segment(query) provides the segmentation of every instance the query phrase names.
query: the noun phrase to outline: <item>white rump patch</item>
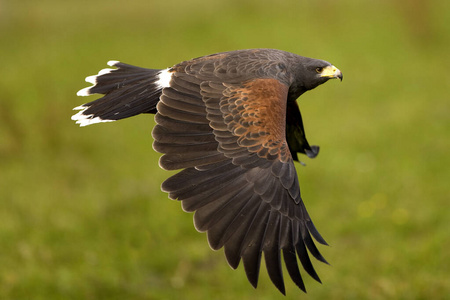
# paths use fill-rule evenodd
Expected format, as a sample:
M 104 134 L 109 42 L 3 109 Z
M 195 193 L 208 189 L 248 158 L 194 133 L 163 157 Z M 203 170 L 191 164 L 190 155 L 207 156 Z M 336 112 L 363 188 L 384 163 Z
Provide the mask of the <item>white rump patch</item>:
M 170 86 L 170 82 L 172 77 L 172 72 L 168 71 L 170 70 L 168 67 L 167 69 L 161 70 L 157 75 L 159 79 L 155 82 L 156 85 L 161 88 L 165 88 Z
M 112 122 L 116 120 L 101 119 L 100 117 L 94 117 L 94 114 L 86 115 L 83 113 L 90 107 L 88 106 L 81 105 L 81 106 L 76 107 L 72 110 L 81 110 L 70 118 L 75 121 L 77 122 L 75 123 L 80 125 L 80 127 L 81 127 L 97 123 L 106 122 Z

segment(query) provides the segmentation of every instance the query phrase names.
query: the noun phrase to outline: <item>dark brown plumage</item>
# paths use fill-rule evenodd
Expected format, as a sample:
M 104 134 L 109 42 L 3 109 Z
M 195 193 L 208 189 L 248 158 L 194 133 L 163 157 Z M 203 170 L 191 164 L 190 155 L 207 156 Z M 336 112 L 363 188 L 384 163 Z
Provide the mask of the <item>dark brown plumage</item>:
M 103 94 L 102 98 L 75 108 L 82 111 L 72 117 L 82 126 L 100 122 L 112 121 L 143 113 L 156 113 L 155 119 L 157 124 L 153 130 L 154 150 L 163 153 L 159 165 L 166 170 L 182 170 L 162 183 L 162 189 L 169 193 L 169 198 L 180 200 L 185 211 L 195 212 L 194 219 L 196 230 L 207 233 L 209 245 L 214 249 L 224 248 L 226 259 L 232 268 L 237 268 L 241 260 L 250 283 L 257 287 L 261 257 L 263 252 L 269 277 L 277 288 L 284 294 L 285 290 L 281 263 L 283 258 L 289 275 L 298 287 L 306 291 L 298 265 L 297 256 L 308 274 L 320 282 L 309 258 L 308 251 L 318 260 L 326 262 L 314 244 L 311 236 L 320 243 L 326 244 L 311 220 L 302 201 L 294 160 L 298 160 L 298 152 L 313 158 L 318 154 L 319 148 L 308 144 L 296 100 L 300 95 L 332 78 L 342 78 L 342 73 L 328 62 L 299 56 L 291 53 L 269 49 L 252 49 L 215 54 L 183 62 L 165 70 L 144 69 L 113 61 L 108 64 L 118 69 L 106 69 L 86 79 L 94 86 L 79 91 L 78 95 Z

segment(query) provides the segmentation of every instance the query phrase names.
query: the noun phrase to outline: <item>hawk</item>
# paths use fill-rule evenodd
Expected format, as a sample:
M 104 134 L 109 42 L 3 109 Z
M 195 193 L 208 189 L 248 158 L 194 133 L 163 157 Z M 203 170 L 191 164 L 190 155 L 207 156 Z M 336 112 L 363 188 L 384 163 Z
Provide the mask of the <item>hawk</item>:
M 155 114 L 156 125 L 152 132 L 154 140 L 153 148 L 162 154 L 159 163 L 164 170 L 182 170 L 162 183 L 162 190 L 169 194 L 169 198 L 180 200 L 184 211 L 194 213 L 195 229 L 206 233 L 210 247 L 215 250 L 223 247 L 227 262 L 235 270 L 242 261 L 249 282 L 256 288 L 258 281 L 261 259 L 263 255 L 270 280 L 285 295 L 282 261 L 293 282 L 302 290 L 306 291 L 299 268 L 298 260 L 309 275 L 320 282 L 307 252 L 318 260 L 327 263 L 313 242 L 313 238 L 319 243 L 327 245 L 310 218 L 301 197 L 298 178 L 294 164 L 300 153 L 312 158 L 317 156 L 320 147 L 308 144 L 296 98 L 333 78 L 343 79 L 341 71 L 328 62 L 273 49 L 249 49 L 213 54 L 182 62 L 166 69 L 150 69 L 133 66 L 117 61 L 109 61 L 108 65 L 115 68 L 102 69 L 97 75 L 87 77 L 85 81 L 94 84 L 77 92 L 78 96 L 104 95 L 99 99 L 74 108 L 80 111 L 71 117 L 81 126 L 119 120 L 143 113 Z

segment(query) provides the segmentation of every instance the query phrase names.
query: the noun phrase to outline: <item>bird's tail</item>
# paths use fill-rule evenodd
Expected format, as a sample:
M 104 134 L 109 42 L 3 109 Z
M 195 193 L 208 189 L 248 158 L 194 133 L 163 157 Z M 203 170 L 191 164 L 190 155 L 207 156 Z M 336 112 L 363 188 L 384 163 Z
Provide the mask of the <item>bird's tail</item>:
M 156 113 L 156 107 L 163 88 L 169 85 L 170 77 L 171 74 L 169 69 L 160 70 L 156 69 L 149 69 L 133 66 L 116 61 L 109 61 L 108 65 L 117 69 L 106 68 L 102 70 L 96 75 L 87 77 L 86 81 L 94 85 L 81 90 L 76 94 L 79 96 L 88 96 L 94 94 L 102 94 L 104 96 L 96 100 L 74 108 L 74 110 L 80 110 L 77 114 L 73 115 L 71 119 L 81 126 L 102 122 L 109 122 L 129 117 L 143 113 Z

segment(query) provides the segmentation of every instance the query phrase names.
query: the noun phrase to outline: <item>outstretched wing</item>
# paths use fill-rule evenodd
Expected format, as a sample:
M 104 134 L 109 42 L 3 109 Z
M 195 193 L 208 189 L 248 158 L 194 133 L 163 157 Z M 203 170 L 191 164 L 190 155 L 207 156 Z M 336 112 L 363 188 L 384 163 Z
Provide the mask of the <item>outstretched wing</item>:
M 156 126 L 153 132 L 155 150 L 164 153 L 159 163 L 163 169 L 184 169 L 163 183 L 162 189 L 169 193 L 169 198 L 181 200 L 184 211 L 195 212 L 194 220 L 197 231 L 206 231 L 211 248 L 216 249 L 224 248 L 227 260 L 232 268 L 237 268 L 242 259 L 248 279 L 253 286 L 257 287 L 261 257 L 263 252 L 269 277 L 278 289 L 285 294 L 281 260 L 281 252 L 290 277 L 305 292 L 297 261 L 297 255 L 306 271 L 315 279 L 320 282 L 309 258 L 307 250 L 320 261 L 326 262 L 314 244 L 311 235 L 320 243 L 326 244 L 314 226 L 301 199 L 297 175 L 285 136 L 286 106 L 288 86 L 276 79 L 266 78 L 253 79 L 249 78 L 237 83 L 235 75 L 230 82 L 223 78 L 217 64 L 205 62 L 194 70 L 191 66 L 173 69 L 170 87 L 164 88 L 157 107 Z

